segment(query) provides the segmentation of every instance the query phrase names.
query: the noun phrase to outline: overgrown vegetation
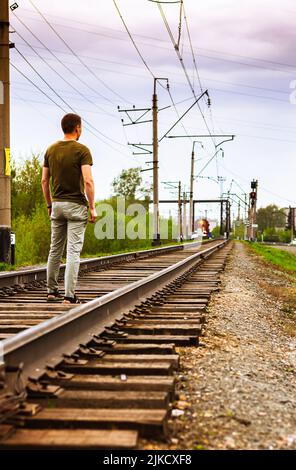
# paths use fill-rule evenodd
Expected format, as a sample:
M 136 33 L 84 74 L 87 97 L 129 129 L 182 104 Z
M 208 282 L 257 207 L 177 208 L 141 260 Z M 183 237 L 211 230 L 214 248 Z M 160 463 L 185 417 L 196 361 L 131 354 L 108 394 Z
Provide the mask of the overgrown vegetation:
M 286 221 L 286 213 L 284 208 L 280 208 L 273 204 L 267 206 L 263 208 L 259 208 L 257 212 L 257 217 L 256 217 L 258 225 L 259 231 L 262 232 L 267 229 L 272 228 L 284 228 Z
M 41 159 L 39 155 L 32 155 L 32 157 L 13 167 L 12 176 L 12 229 L 16 235 L 16 261 L 17 265 L 37 264 L 46 262 L 50 244 L 50 221 L 44 201 L 40 182 L 42 169 Z M 123 171 L 113 182 L 114 196 L 102 202 L 107 203 L 113 207 L 115 223 L 115 239 L 97 239 L 94 230 L 94 225 L 88 224 L 85 236 L 85 241 L 82 256 L 93 256 L 151 248 L 151 241 L 148 236 L 148 215 L 139 219 L 138 226 L 133 227 L 135 232 L 139 231 L 139 224 L 146 235 L 146 239 L 117 239 L 117 217 L 116 196 L 121 196 L 126 199 L 126 203 L 139 202 L 147 208 L 150 188 L 143 185 L 141 175 L 138 168 Z M 162 240 L 163 244 L 174 242 L 172 238 L 173 221 L 162 219 L 160 223 L 168 223 L 168 237 Z M 123 215 L 124 226 L 127 227 L 133 217 L 127 215 Z M 0 270 L 6 270 L 7 266 L 2 265 Z
M 259 268 L 259 272 L 268 270 L 268 275 L 264 274 L 257 284 L 276 300 L 281 313 L 279 319 L 279 324 L 289 336 L 296 337 L 296 256 L 286 251 L 281 250 L 263 245 L 253 244 L 247 243 L 248 250 L 253 254 L 260 256 L 256 259 L 260 261 Z M 263 270 L 261 265 L 263 264 Z
M 250 243 L 246 242 L 251 249 L 262 257 L 266 261 L 279 268 L 291 274 L 296 278 L 296 256 L 290 252 L 271 247 L 257 243 Z

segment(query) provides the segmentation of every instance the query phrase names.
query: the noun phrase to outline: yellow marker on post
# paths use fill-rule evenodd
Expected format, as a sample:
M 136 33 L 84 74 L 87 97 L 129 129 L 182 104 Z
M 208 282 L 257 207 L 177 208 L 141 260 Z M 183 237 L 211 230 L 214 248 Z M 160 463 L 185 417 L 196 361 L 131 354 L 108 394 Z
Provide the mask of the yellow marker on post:
M 11 172 L 10 157 L 10 148 L 5 148 L 5 176 L 11 176 Z

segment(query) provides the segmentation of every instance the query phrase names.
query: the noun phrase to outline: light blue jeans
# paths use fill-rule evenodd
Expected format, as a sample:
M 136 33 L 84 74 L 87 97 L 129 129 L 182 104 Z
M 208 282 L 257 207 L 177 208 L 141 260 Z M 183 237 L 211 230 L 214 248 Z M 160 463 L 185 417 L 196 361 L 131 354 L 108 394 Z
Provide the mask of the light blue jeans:
M 52 293 L 58 289 L 58 279 L 61 260 L 67 241 L 67 251 L 65 277 L 65 297 L 75 297 L 75 289 L 78 276 L 80 261 L 80 255 L 83 245 L 88 216 L 88 210 L 86 206 L 71 202 L 66 201 L 64 202 L 52 202 L 51 225 L 51 243 L 47 266 L 47 287 L 48 293 Z

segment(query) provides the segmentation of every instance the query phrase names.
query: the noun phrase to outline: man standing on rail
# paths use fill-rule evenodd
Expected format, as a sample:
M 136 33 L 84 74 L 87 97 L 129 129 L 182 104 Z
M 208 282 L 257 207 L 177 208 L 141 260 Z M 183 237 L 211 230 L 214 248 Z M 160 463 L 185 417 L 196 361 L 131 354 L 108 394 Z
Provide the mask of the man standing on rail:
M 64 139 L 58 141 L 50 146 L 45 153 L 42 174 L 42 188 L 51 221 L 51 243 L 47 266 L 47 301 L 59 301 L 62 297 L 58 290 L 58 279 L 61 260 L 67 241 L 67 257 L 65 275 L 65 290 L 64 303 L 81 303 L 75 294 L 75 292 L 80 262 L 80 255 L 83 245 L 85 231 L 88 219 L 88 203 L 90 211 L 90 222 L 94 223 L 97 217 L 94 200 L 94 184 L 91 169 L 93 163 L 90 151 L 85 145 L 78 143 L 82 130 L 81 116 L 69 113 L 62 118 L 61 125 L 64 135 Z

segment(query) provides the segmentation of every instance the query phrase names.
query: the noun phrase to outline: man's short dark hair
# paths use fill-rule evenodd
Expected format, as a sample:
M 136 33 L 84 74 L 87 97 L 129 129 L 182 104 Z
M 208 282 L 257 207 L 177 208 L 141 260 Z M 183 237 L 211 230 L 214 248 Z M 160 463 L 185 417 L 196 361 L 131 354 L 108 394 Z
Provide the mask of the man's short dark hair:
M 61 121 L 61 126 L 64 133 L 65 134 L 69 134 L 73 133 L 77 125 L 81 126 L 81 118 L 79 115 L 71 113 L 69 113 L 64 116 Z

